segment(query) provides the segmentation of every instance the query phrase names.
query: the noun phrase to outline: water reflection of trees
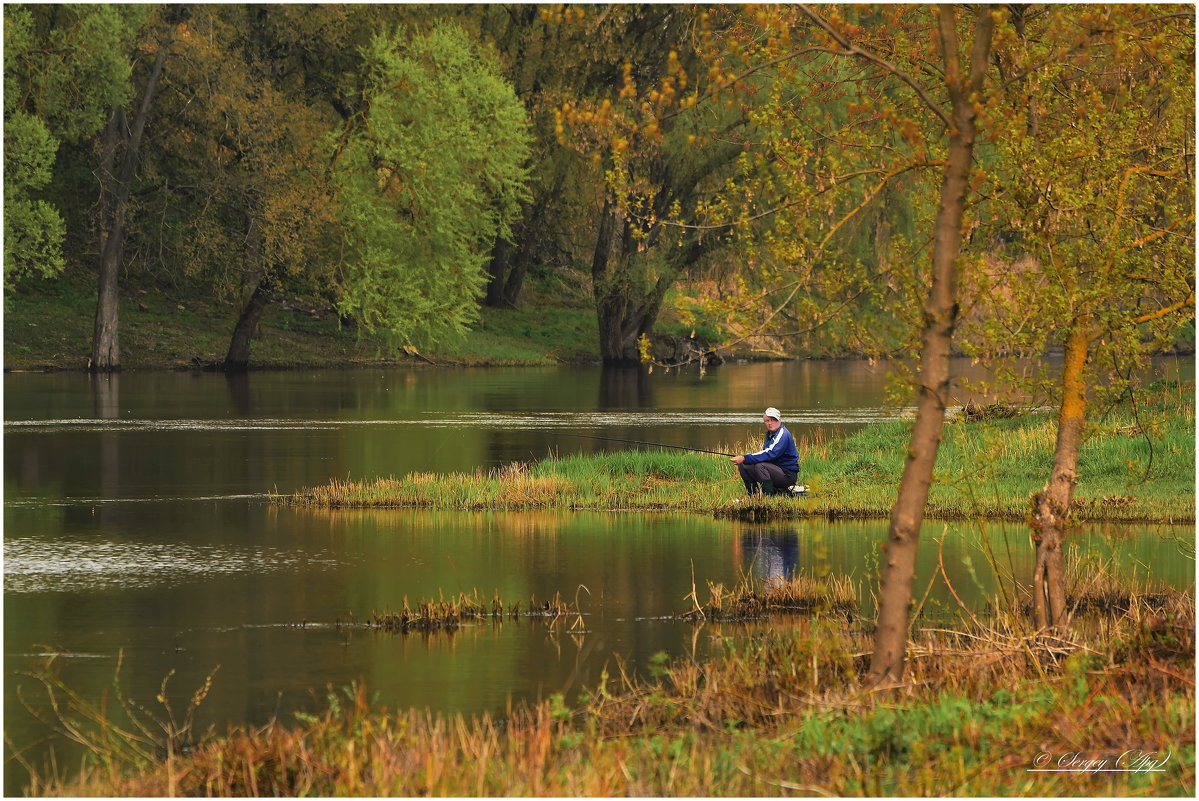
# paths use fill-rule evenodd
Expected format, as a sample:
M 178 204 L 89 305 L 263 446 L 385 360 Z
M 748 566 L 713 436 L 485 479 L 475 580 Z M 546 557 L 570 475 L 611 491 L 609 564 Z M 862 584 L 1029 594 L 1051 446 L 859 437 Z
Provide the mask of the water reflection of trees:
M 653 384 L 648 371 L 639 367 L 605 367 L 601 372 L 598 402 L 597 407 L 602 410 L 615 409 L 636 409 L 655 408 Z

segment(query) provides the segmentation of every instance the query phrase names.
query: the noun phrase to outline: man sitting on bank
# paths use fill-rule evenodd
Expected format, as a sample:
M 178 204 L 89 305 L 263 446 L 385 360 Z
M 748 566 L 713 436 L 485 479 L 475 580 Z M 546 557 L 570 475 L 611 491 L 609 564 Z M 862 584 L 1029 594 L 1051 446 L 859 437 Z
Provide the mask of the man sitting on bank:
M 749 496 L 759 492 L 768 496 L 781 492 L 794 485 L 798 475 L 798 453 L 792 434 L 781 424 L 781 413 L 775 407 L 768 407 L 763 414 L 763 423 L 767 431 L 763 448 L 755 453 L 735 456 L 730 459 L 736 464 Z

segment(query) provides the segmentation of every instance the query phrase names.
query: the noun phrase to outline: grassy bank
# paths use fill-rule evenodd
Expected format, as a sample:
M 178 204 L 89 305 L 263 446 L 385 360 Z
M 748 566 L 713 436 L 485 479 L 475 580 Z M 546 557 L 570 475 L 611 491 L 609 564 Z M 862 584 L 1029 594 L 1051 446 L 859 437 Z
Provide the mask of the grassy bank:
M 885 517 L 890 513 L 909 440 L 909 422 L 878 423 L 841 439 L 801 440 L 801 482 L 810 485 L 809 497 L 748 500 L 732 466 L 724 458 L 698 454 L 650 451 L 575 456 L 469 474 L 412 473 L 402 477 L 363 481 L 339 480 L 273 500 L 278 503 L 332 507 L 418 507 L 452 509 L 678 510 L 741 517 Z M 1195 521 L 1195 427 L 1192 388 L 1165 389 L 1157 402 L 1140 407 L 1137 418 L 1127 409 L 1116 411 L 1092 428 L 1080 455 L 1081 480 L 1076 493 L 1076 513 L 1080 520 L 1186 522 Z M 981 518 L 1022 520 L 1027 515 L 1029 495 L 1043 486 L 1049 476 L 1056 433 L 1055 419 L 1041 412 L 1012 419 L 968 420 L 964 417 L 946 427 L 927 515 L 939 519 Z M 738 453 L 757 447 L 742 443 L 720 449 Z
M 481 309 L 481 318 L 463 340 L 428 350 L 422 358 L 394 350 L 382 337 L 340 325 L 337 317 L 323 301 L 287 297 L 267 306 L 251 351 L 251 367 L 264 368 L 365 366 L 383 364 L 538 365 L 599 360 L 595 313 L 585 298 L 560 294 L 547 303 L 534 286 L 525 309 Z M 120 307 L 120 341 L 124 369 L 184 369 L 216 363 L 226 356 L 238 309 L 189 293 L 133 286 L 123 290 Z M 95 304 L 95 284 L 67 278 L 4 295 L 4 368 L 12 370 L 83 369 L 90 355 Z
M 1027 632 L 1016 618 L 951 630 L 915 630 L 909 648 L 910 672 L 903 686 L 867 691 L 860 678 L 867 663 L 868 631 L 848 630 L 843 620 L 820 613 L 802 617 L 791 630 L 771 629 L 761 636 L 726 638 L 725 654 L 705 662 L 655 660 L 654 676 L 640 681 L 615 670 L 570 710 L 559 696 L 512 710 L 503 721 L 375 708 L 362 687 L 330 695 L 326 712 L 254 729 L 237 728 L 179 753 L 164 748 L 158 760 L 97 759 L 69 782 L 41 778 L 31 789 L 39 795 L 388 796 L 856 796 L 1192 796 L 1195 788 L 1194 598 L 1176 594 L 1152 604 L 1139 600 L 1126 613 L 1076 621 L 1073 635 L 1052 637 Z M 1040 772 L 1033 769 L 1092 765 L 1105 758 L 1108 766 L 1141 770 Z

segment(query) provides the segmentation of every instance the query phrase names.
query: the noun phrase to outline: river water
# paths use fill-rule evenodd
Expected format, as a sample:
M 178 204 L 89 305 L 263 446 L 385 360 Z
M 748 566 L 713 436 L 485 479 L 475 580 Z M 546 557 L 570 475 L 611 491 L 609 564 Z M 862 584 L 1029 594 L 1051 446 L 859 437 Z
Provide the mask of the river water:
M 624 448 L 568 434 L 614 437 L 718 450 L 760 437 L 760 408 L 778 406 L 795 435 L 846 430 L 903 413 L 884 404 L 885 370 L 861 361 L 725 365 L 708 373 L 603 371 L 598 368 L 445 369 L 265 372 L 234 378 L 204 373 L 133 373 L 97 379 L 78 374 L 7 374 L 4 379 L 5 794 L 20 793 L 28 777 L 13 753 L 40 765 L 52 745 L 68 764 L 75 753 L 32 713 L 46 713 L 45 693 L 29 674 L 53 654 L 54 671 L 84 698 L 99 700 L 118 674 L 123 693 L 151 707 L 165 676 L 176 710 L 215 669 L 214 687 L 197 714 L 197 725 L 258 724 L 324 708 L 326 694 L 359 681 L 384 706 L 502 714 L 509 703 L 594 687 L 605 667 L 644 670 L 655 653 L 709 655 L 741 628 L 691 625 L 662 618 L 688 609 L 687 595 L 711 582 L 732 585 L 748 573 L 762 578 L 807 570 L 850 575 L 867 600 L 885 523 L 803 522 L 763 526 L 690 515 L 304 510 L 271 507 L 264 496 L 340 478 L 473 470 L 560 454 Z M 922 590 L 937 566 L 937 539 L 956 592 L 977 609 L 1008 586 L 984 556 L 988 548 L 1004 573 L 1025 576 L 1032 570 L 1026 532 L 1020 525 L 946 525 L 927 525 L 918 578 Z M 474 591 L 510 602 L 561 595 L 584 613 L 577 629 L 527 619 L 483 624 L 428 636 L 375 633 L 347 623 L 418 600 Z M 1081 555 L 1128 575 L 1182 587 L 1193 586 L 1194 563 L 1183 557 L 1178 540 L 1193 541 L 1193 528 L 1134 526 L 1082 531 L 1075 538 Z M 1166 377 L 1193 377 L 1193 359 L 1161 362 Z M 955 602 L 939 582 L 927 608 L 949 610 Z

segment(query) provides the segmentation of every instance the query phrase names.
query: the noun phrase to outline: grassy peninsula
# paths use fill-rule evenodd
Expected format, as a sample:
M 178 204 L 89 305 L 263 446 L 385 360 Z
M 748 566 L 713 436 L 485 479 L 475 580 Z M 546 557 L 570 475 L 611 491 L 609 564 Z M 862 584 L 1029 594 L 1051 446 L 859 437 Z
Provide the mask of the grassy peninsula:
M 485 472 L 446 474 L 419 473 L 373 480 L 339 480 L 273 499 L 277 503 L 326 507 L 411 507 L 457 509 L 675 510 L 743 517 L 886 517 L 890 512 L 909 439 L 909 422 L 877 423 L 841 439 L 801 439 L 801 481 L 810 487 L 808 498 L 747 499 L 733 468 L 725 458 L 699 454 L 645 450 L 557 458 Z M 1120 407 L 1092 427 L 1081 451 L 1075 512 L 1080 520 L 1178 523 L 1195 521 L 1195 427 L 1193 386 L 1160 386 L 1152 402 L 1133 409 Z M 1042 487 L 1049 476 L 1057 425 L 1051 414 L 1039 411 L 1007 419 L 973 419 L 963 415 L 946 427 L 926 515 L 939 519 L 987 518 L 1021 520 L 1027 515 L 1029 495 Z M 757 446 L 741 442 L 721 449 L 743 453 Z

